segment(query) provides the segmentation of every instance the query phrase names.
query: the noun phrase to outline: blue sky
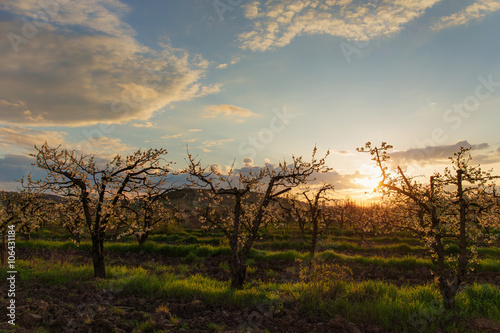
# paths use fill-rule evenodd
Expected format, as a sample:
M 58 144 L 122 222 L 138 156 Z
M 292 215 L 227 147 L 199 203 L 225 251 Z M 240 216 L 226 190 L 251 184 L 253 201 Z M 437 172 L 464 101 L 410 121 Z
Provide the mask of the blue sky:
M 328 163 L 334 169 L 325 179 L 335 184 L 339 194 L 362 195 L 373 182 L 367 179 L 376 173 L 367 156 L 354 152 L 367 141 L 392 143 L 397 151 L 393 162 L 409 167 L 410 172 L 426 173 L 447 164 L 446 158 L 463 145 L 472 147 L 476 162 L 498 169 L 500 158 L 500 139 L 498 128 L 500 121 L 500 1 L 414 0 L 399 1 L 303 0 L 250 1 L 236 0 L 151 1 L 86 0 L 73 2 L 65 0 L 4 0 L 0 6 L 0 159 L 0 187 L 14 189 L 13 179 L 21 177 L 31 170 L 28 154 L 33 152 L 33 144 L 48 143 L 95 154 L 107 158 L 117 153 L 126 154 L 141 148 L 164 147 L 180 169 L 185 165 L 186 145 L 207 164 L 216 163 L 224 167 L 236 160 L 236 168 L 277 162 L 292 155 L 309 155 L 315 143 L 321 152 L 332 150 Z

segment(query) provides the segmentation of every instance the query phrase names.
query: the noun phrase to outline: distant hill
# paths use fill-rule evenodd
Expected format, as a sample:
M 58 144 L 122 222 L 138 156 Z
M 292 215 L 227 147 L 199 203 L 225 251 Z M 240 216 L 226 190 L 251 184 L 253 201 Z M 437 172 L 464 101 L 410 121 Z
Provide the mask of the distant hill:
M 41 194 L 42 198 L 50 201 L 61 202 L 65 199 L 61 197 L 56 195 L 50 194 Z M 21 194 L 20 192 L 10 191 L 0 191 L 1 194 L 5 194 L 7 198 L 18 198 Z

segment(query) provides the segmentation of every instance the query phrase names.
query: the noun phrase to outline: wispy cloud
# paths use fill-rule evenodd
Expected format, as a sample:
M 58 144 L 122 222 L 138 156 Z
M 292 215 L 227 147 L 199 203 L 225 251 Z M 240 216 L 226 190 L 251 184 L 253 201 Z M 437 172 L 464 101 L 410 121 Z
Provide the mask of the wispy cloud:
M 223 144 L 226 142 L 231 142 L 235 140 L 232 138 L 228 138 L 228 139 L 210 140 L 203 141 L 203 143 L 204 145 L 209 147 L 222 145 Z
M 212 152 L 212 148 L 217 146 L 221 146 L 228 142 L 232 142 L 235 140 L 232 138 L 226 138 L 228 139 L 210 140 L 206 140 L 202 142 L 199 146 L 195 147 L 196 148 L 200 149 L 204 152 Z
M 352 40 L 366 40 L 382 36 L 391 36 L 402 30 L 404 25 L 422 15 L 425 11 L 441 0 L 406 0 L 384 1 L 371 0 L 367 1 L 335 0 L 279 0 L 263 3 L 256 1 L 248 3 L 245 7 L 245 16 L 254 22 L 251 29 L 238 35 L 242 49 L 249 49 L 253 51 L 264 51 L 288 45 L 295 37 L 303 35 L 324 34 L 342 37 Z
M 488 14 L 500 10 L 500 1 L 496 0 L 479 0 L 468 6 L 463 10 L 451 15 L 442 18 L 430 28 L 434 30 L 442 30 L 442 29 L 466 24 L 473 20 L 477 20 L 483 18 Z
M 214 118 L 218 116 L 222 116 L 233 119 L 237 121 L 242 121 L 242 118 L 247 118 L 260 116 L 248 109 L 233 105 L 223 104 L 221 105 L 215 105 L 207 106 L 204 111 L 202 115 L 203 118 Z
M 151 122 L 147 122 L 143 123 L 135 123 L 131 125 L 134 127 L 135 127 L 142 128 L 140 127 L 152 128 L 157 127 Z
M 199 55 L 194 55 L 184 50 L 175 48 L 168 44 L 160 44 L 161 50 L 154 50 L 141 45 L 135 38 L 136 32 L 122 19 L 130 10 L 128 6 L 116 0 L 83 0 L 83 1 L 59 3 L 57 12 L 48 19 L 26 43 L 17 44 L 8 38 L 0 38 L 0 48 L 4 50 L 0 59 L 0 118 L 2 123 L 34 126 L 52 125 L 80 126 L 101 123 L 122 123 L 134 120 L 146 121 L 155 113 L 174 103 L 218 92 L 220 84 L 204 85 L 199 82 L 206 74 L 209 63 Z M 0 19 L 0 31 L 15 34 L 22 37 L 23 17 L 31 17 L 41 9 L 38 0 L 17 1 L 7 0 L 1 4 L 4 13 Z
M 161 139 L 172 139 L 181 137 L 184 134 L 180 133 L 179 134 L 167 135 L 162 136 Z
M 104 136 L 98 137 L 92 137 L 75 145 L 76 144 L 68 144 L 66 148 L 75 149 L 82 153 L 88 153 L 93 154 L 100 158 L 107 159 L 114 157 L 118 153 L 124 155 L 131 153 L 136 148 L 127 144 L 122 143 L 121 139 L 117 138 L 112 138 Z

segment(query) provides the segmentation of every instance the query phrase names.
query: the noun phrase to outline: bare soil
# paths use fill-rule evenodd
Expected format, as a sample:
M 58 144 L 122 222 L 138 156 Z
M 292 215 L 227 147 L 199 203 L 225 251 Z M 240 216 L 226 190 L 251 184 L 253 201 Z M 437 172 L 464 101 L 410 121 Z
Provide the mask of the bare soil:
M 179 299 L 154 297 L 144 297 L 128 294 L 122 291 L 100 289 L 94 280 L 88 281 L 73 281 L 63 285 L 47 286 L 37 281 L 20 281 L 17 294 L 17 325 L 14 329 L 6 322 L 0 323 L 0 329 L 7 329 L 13 332 L 36 332 L 38 327 L 44 327 L 50 332 L 118 332 L 219 332 L 264 332 L 267 328 L 268 332 L 348 332 L 352 333 L 365 332 L 386 332 L 382 327 L 372 324 L 358 326 L 333 313 L 329 320 L 306 313 L 298 303 L 285 303 L 283 308 L 278 309 L 261 304 L 249 306 L 243 309 L 229 306 L 214 307 L 195 298 L 188 301 Z M 183 258 L 170 258 L 157 254 L 128 253 L 108 253 L 106 259 L 107 265 L 141 266 L 151 270 L 152 275 L 156 264 L 176 267 L 189 266 L 188 274 L 199 273 L 223 281 L 230 280 L 229 270 L 223 268 L 228 258 L 223 256 L 187 261 Z M 422 267 L 410 269 L 387 268 L 350 262 L 349 267 L 353 271 L 352 279 L 356 281 L 369 280 L 380 280 L 400 286 L 405 285 L 432 283 L 433 278 L 428 268 Z M 248 275 L 248 282 L 299 282 L 300 263 L 281 260 L 256 261 L 251 265 L 253 272 Z M 90 255 L 84 250 L 34 250 L 19 249 L 18 258 L 25 260 L 43 259 L 56 262 L 91 263 Z M 472 331 L 483 332 L 500 332 L 500 324 L 481 318 L 476 318 L 468 324 Z M 475 276 L 474 282 L 500 284 L 500 275 L 495 273 L 480 273 Z M 7 305 L 6 292 L 1 293 L 0 307 L 5 309 Z

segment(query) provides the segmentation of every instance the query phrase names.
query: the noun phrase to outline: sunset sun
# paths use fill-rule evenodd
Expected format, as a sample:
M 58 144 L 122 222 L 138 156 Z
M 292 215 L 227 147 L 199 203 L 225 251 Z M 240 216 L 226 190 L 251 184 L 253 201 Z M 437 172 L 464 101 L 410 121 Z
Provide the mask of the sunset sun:
M 361 178 L 356 178 L 354 181 L 354 183 L 359 184 L 366 188 L 368 190 L 374 190 L 379 184 L 380 180 L 378 177 L 374 176 L 367 176 L 369 177 Z

